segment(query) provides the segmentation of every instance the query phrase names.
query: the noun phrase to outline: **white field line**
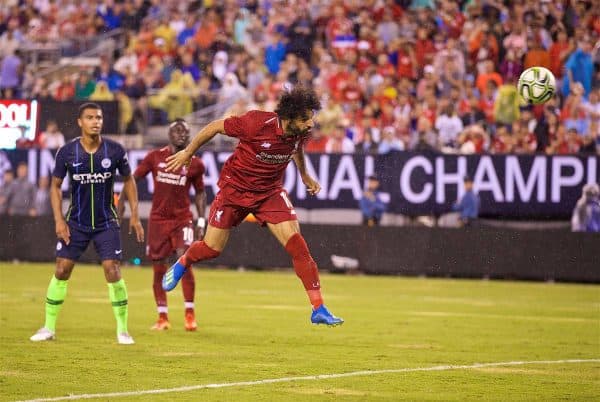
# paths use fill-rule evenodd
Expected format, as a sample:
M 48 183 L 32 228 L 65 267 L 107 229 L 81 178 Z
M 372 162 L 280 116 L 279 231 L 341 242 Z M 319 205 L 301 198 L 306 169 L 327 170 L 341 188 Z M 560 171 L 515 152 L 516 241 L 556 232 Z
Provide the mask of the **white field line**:
M 369 370 L 332 374 L 326 374 L 306 376 L 288 377 L 248 381 L 223 383 L 205 384 L 169 388 L 133 391 L 90 394 L 84 394 L 26 400 L 17 402 L 46 402 L 84 399 L 105 398 L 111 398 L 169 393 L 178 392 L 185 392 L 203 389 L 235 387 L 244 387 L 267 384 L 300 381 L 318 380 L 360 376 L 366 376 L 382 374 L 389 374 L 419 372 L 424 372 L 477 369 L 481 368 L 505 366 L 516 366 L 527 365 L 593 363 L 600 363 L 600 358 L 596 359 L 574 359 L 539 361 L 515 361 L 483 363 L 477 363 L 469 365 L 444 365 L 428 367 L 407 368 L 399 369 Z

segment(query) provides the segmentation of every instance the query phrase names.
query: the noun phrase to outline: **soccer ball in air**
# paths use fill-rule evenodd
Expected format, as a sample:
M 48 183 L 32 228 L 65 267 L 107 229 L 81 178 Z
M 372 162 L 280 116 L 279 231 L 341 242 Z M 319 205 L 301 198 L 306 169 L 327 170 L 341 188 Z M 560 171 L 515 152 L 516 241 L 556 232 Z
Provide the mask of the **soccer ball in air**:
M 554 95 L 556 88 L 555 78 L 551 71 L 543 67 L 531 67 L 527 69 L 520 75 L 517 86 L 520 96 L 527 102 L 533 104 L 541 104 L 547 102 Z

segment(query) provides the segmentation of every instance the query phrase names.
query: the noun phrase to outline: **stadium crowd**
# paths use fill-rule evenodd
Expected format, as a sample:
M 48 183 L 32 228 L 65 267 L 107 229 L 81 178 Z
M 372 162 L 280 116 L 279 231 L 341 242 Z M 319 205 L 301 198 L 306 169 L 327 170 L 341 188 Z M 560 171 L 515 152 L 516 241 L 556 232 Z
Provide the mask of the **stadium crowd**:
M 279 93 L 295 83 L 315 86 L 325 107 L 317 116 L 318 128 L 306 151 L 382 154 L 399 149 L 455 153 L 542 153 L 555 154 L 600 153 L 600 0 L 511 1 L 489 0 L 368 0 L 294 1 L 262 0 L 191 1 L 157 0 L 6 0 L 0 8 L 0 85 L 4 98 L 19 97 L 61 101 L 75 99 L 119 101 L 121 132 L 134 131 L 148 124 L 164 123 L 218 102 L 231 105 L 225 114 L 237 114 L 254 107 L 272 111 Z M 96 35 L 120 28 L 127 32 L 127 46 L 101 58 L 94 69 L 69 72 L 51 82 L 36 76 L 36 71 L 25 65 L 18 48 L 25 43 L 52 41 L 56 39 Z M 516 82 L 521 72 L 532 65 L 548 67 L 557 78 L 557 95 L 543 106 L 524 105 L 516 91 Z

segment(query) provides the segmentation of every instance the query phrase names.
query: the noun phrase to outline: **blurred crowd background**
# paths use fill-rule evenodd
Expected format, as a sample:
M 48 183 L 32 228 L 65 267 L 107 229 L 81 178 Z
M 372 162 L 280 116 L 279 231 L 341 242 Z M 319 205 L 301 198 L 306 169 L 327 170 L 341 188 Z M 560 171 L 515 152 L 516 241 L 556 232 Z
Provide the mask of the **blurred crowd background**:
M 235 0 L 217 1 L 147 0 L 4 0 L 0 6 L 0 89 L 4 99 L 117 101 L 119 105 L 119 132 L 145 135 L 151 127 L 164 125 L 178 117 L 236 115 L 254 107 L 272 111 L 279 93 L 294 84 L 312 85 L 319 92 L 324 109 L 317 115 L 318 129 L 306 149 L 310 152 L 383 154 L 400 149 L 452 153 L 523 153 L 571 154 L 600 152 L 600 0 L 555 0 L 507 1 L 481 0 L 342 0 L 320 1 Z M 547 66 L 557 78 L 557 95 L 547 104 L 533 107 L 522 103 L 515 86 L 521 71 L 532 66 Z M 41 128 L 36 141 L 21 146 L 57 147 L 61 142 L 55 125 Z

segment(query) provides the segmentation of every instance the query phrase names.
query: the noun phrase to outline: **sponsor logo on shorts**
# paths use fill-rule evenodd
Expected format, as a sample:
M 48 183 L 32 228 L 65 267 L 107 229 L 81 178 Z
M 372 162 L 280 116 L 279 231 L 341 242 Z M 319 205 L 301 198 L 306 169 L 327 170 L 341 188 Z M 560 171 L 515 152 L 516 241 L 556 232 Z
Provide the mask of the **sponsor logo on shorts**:
M 108 169 L 111 165 L 111 160 L 108 158 L 104 158 L 101 162 L 101 166 L 106 169 Z
M 56 250 L 59 251 L 61 250 L 63 246 L 61 241 L 58 241 L 56 245 Z

